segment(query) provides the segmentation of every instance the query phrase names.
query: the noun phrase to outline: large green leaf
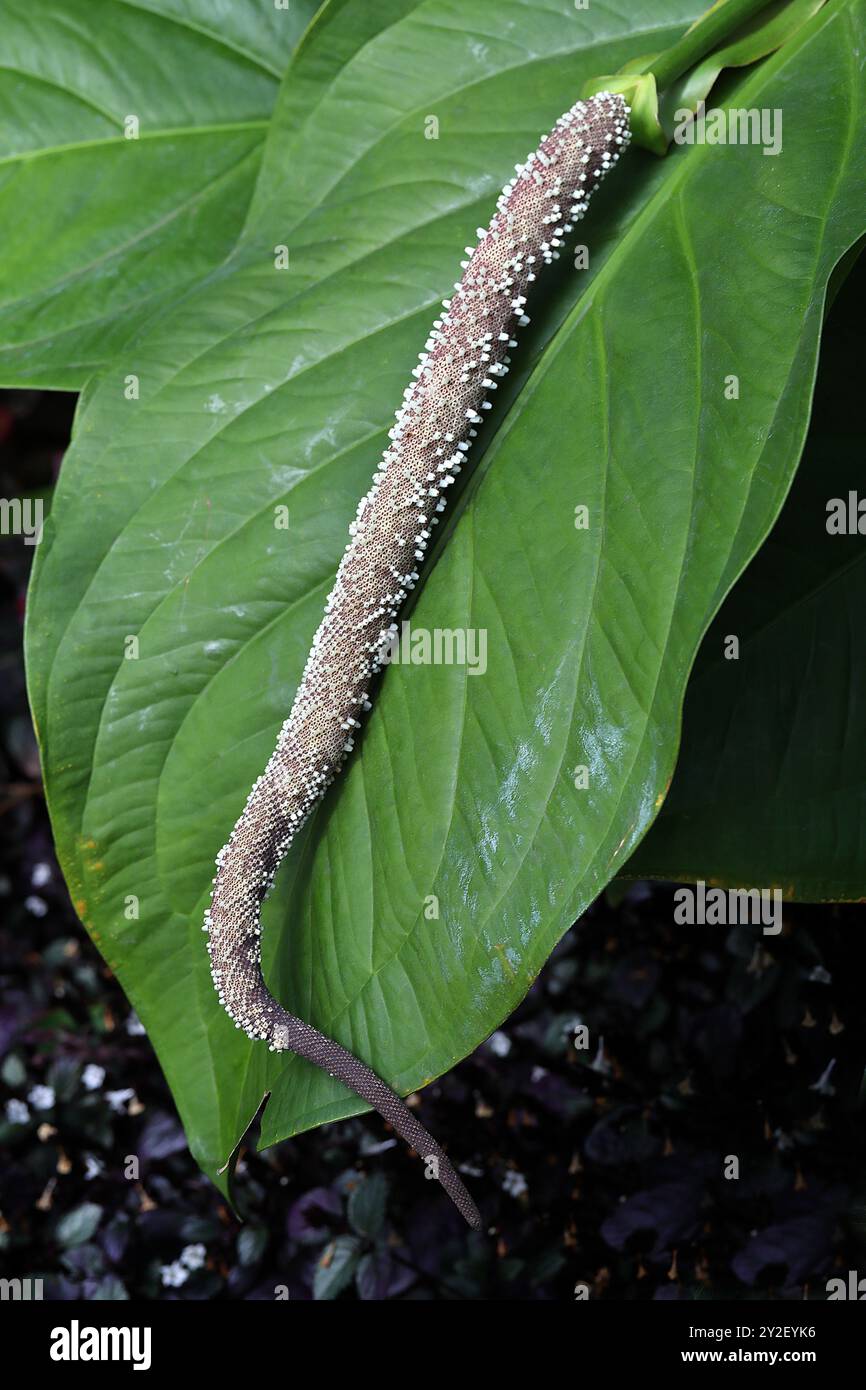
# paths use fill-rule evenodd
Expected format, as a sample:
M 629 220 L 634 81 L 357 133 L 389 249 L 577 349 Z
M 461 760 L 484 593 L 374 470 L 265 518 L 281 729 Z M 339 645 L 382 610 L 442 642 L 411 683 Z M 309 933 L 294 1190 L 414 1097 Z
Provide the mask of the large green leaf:
M 156 305 L 196 282 L 231 249 L 241 228 L 256 176 L 268 122 L 288 56 L 315 9 L 314 0 L 296 0 L 285 10 L 250 0 L 33 0 L 3 0 L 0 72 L 0 222 L 5 227 L 0 282 L 0 383 L 79 388 Z M 138 138 L 125 138 L 135 128 L 125 123 L 131 115 L 138 120 Z
M 834 306 L 823 338 L 815 410 L 797 479 L 771 535 L 728 598 L 704 639 L 686 697 L 681 751 L 671 791 L 659 817 L 625 869 L 630 874 L 782 888 L 788 897 L 810 900 L 864 899 L 866 890 L 866 654 L 860 636 L 866 600 L 866 557 L 863 534 L 827 531 L 829 501 L 863 497 L 861 402 L 862 291 L 866 288 L 866 262 L 860 261 L 846 293 Z M 740 641 L 738 659 L 725 659 L 726 639 L 733 635 Z
M 854 167 L 865 120 L 854 50 L 863 41 L 862 5 L 835 0 L 786 48 L 735 86 L 736 103 L 785 109 L 784 156 L 738 147 L 685 147 L 664 161 L 632 152 L 594 205 L 584 235 L 592 249 L 590 273 L 576 278 L 567 265 L 538 305 L 539 331 L 524 344 L 511 390 L 412 620 L 426 628 L 474 626 L 489 637 L 486 675 L 448 665 L 391 668 L 356 756 L 291 855 L 266 914 L 266 969 L 283 1001 L 358 1052 L 403 1092 L 422 1084 L 471 1049 L 517 1003 L 560 935 L 618 868 L 650 823 L 673 771 L 684 682 L 705 625 L 779 512 L 806 428 L 826 278 L 866 219 Z M 197 1156 L 213 1172 L 268 1090 L 264 1142 L 362 1108 L 337 1082 L 296 1059 L 276 1059 L 235 1032 L 213 998 L 200 929 L 214 858 L 268 753 L 290 700 L 353 514 L 436 303 L 452 282 L 462 248 L 511 168 L 590 76 L 667 45 L 698 12 L 683 0 L 639 0 L 628 13 L 594 4 L 430 0 L 386 7 L 376 35 L 363 6 L 345 4 L 316 26 L 290 69 L 244 238 L 229 262 L 121 355 L 86 398 L 39 554 L 28 624 L 30 679 L 58 845 L 82 917 L 130 992 L 160 1052 Z M 290 271 L 274 271 L 273 246 L 290 246 Z M 274 528 L 274 507 L 289 504 L 291 530 Z M 127 374 L 139 376 L 140 400 L 123 398 Z M 590 507 L 590 529 L 575 529 L 575 506 Z M 576 789 L 572 769 L 589 766 L 589 789 Z M 126 636 L 138 636 L 139 658 L 123 659 Z M 740 377 L 739 400 L 724 398 L 729 374 Z M 141 900 L 138 920 L 123 916 L 130 894 Z M 439 139 L 424 139 L 428 116 L 438 117 Z

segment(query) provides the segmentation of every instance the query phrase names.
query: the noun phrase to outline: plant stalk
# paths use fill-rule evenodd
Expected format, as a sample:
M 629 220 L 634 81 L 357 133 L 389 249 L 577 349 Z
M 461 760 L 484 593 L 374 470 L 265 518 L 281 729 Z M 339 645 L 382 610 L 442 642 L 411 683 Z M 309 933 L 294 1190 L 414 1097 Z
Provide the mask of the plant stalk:
M 724 0 L 724 3 L 713 6 L 673 45 L 652 62 L 644 71 L 655 76 L 657 89 L 663 90 L 695 65 L 710 52 L 727 39 L 752 17 L 768 6 L 771 0 Z

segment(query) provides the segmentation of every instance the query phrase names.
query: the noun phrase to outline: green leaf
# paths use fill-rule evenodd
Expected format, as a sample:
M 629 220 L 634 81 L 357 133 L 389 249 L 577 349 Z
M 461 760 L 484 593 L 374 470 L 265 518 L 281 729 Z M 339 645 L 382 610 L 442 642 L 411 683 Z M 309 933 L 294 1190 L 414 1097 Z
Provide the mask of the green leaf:
M 27 1079 L 26 1068 L 22 1059 L 17 1052 L 9 1052 L 0 1066 L 0 1077 L 6 1086 L 13 1090 L 23 1087 Z
M 85 1202 L 66 1213 L 57 1221 L 55 1228 L 55 1236 L 59 1244 L 66 1248 L 78 1246 L 87 1242 L 97 1229 L 104 1209 L 95 1203 Z
M 91 1301 L 128 1301 L 130 1295 L 117 1275 L 109 1274 L 101 1279 L 91 1297 Z
M 237 1243 L 237 1251 L 239 1263 L 243 1268 L 255 1265 L 264 1253 L 268 1243 L 268 1232 L 265 1227 L 258 1225 L 249 1225 L 243 1227 L 239 1233 Z
M 577 278 L 566 264 L 543 290 L 471 482 L 411 618 L 416 626 L 485 632 L 488 668 L 398 665 L 389 670 L 355 757 L 292 852 L 265 912 L 265 974 L 284 1003 L 368 1060 L 401 1093 L 418 1088 L 476 1046 L 519 1002 L 560 936 L 617 871 L 652 821 L 673 772 L 685 680 L 708 620 L 771 526 L 786 494 L 805 434 L 826 279 L 865 225 L 855 161 L 865 119 L 853 51 L 863 38 L 861 7 L 840 0 L 732 90 L 735 104 L 796 110 L 778 160 L 750 147 L 684 147 L 660 162 L 633 151 L 600 195 L 580 236 L 591 246 L 591 271 Z M 567 2 L 433 0 L 378 9 L 379 33 L 364 6 L 326 11 L 290 67 L 244 236 L 229 263 L 131 344 L 86 394 L 39 553 L 28 617 L 29 682 L 59 850 L 78 910 L 135 1004 L 164 1064 L 196 1156 L 215 1174 L 268 1091 L 263 1144 L 363 1108 L 338 1082 L 300 1060 L 276 1057 L 237 1034 L 214 998 L 200 929 L 215 858 L 268 755 L 289 705 L 360 495 L 364 492 L 415 357 L 466 243 L 513 167 L 592 75 L 669 44 L 696 15 L 698 4 L 642 0 L 623 13 L 597 0 L 590 19 Z M 290 271 L 274 271 L 273 245 L 290 246 Z M 127 374 L 139 376 L 140 399 L 124 398 Z M 589 530 L 575 529 L 575 507 L 589 507 Z M 740 377 L 739 400 L 724 397 L 729 375 Z M 439 139 L 424 139 L 427 116 L 438 118 Z M 574 785 L 578 766 L 591 771 L 586 791 Z M 285 504 L 291 529 L 273 525 Z
M 863 497 L 860 348 L 862 337 L 861 295 L 866 283 L 866 266 L 861 262 L 851 277 L 850 289 L 833 308 L 823 339 L 815 409 L 804 456 L 790 496 L 770 537 L 724 604 L 702 644 L 686 697 L 680 757 L 671 790 L 660 816 L 626 867 L 628 876 L 707 881 L 726 886 L 780 887 L 788 898 L 851 900 L 866 898 L 866 822 L 863 815 L 866 756 L 866 655 L 858 636 L 866 603 L 866 558 L 856 510 L 851 534 L 830 534 L 828 503 L 837 498 L 847 518 L 850 494 Z M 732 635 L 739 640 L 738 660 L 724 659 L 725 641 Z
M 334 1300 L 351 1282 L 357 1266 L 360 1254 L 360 1242 L 353 1236 L 339 1236 L 326 1247 L 319 1259 L 315 1270 L 313 1286 L 313 1296 L 315 1300 Z
M 261 156 L 267 125 L 289 54 L 315 10 L 314 0 L 294 0 L 287 11 L 252 0 L 145 0 L 132 4 L 109 0 L 6 0 L 3 12 L 3 59 L 0 75 L 0 220 L 5 228 L 0 283 L 0 381 L 4 386 L 35 385 L 78 389 L 151 312 L 201 278 L 230 251 L 242 227 Z
M 362 1179 L 351 1192 L 348 1204 L 348 1216 L 350 1224 L 359 1235 L 375 1240 L 384 1226 L 387 1195 L 387 1183 L 382 1174 L 376 1173 Z

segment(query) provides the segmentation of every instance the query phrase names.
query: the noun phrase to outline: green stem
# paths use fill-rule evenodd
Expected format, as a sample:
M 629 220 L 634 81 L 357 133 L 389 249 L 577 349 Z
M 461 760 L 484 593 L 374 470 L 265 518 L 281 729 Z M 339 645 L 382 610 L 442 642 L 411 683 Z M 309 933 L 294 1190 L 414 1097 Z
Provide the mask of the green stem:
M 655 77 L 657 88 L 661 90 L 668 87 L 757 13 L 768 6 L 771 0 L 725 0 L 705 13 L 675 44 L 660 56 L 644 70 Z

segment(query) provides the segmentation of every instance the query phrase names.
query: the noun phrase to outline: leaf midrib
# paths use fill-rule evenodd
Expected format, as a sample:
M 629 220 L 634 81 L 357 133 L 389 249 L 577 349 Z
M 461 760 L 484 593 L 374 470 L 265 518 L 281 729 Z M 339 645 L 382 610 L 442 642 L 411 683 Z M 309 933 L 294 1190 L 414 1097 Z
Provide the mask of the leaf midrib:
M 72 156 L 91 149 L 110 146 L 125 147 L 150 142 L 228 133 L 245 130 L 259 130 L 266 132 L 270 123 L 266 118 L 246 121 L 209 123 L 205 125 L 168 127 L 156 130 L 148 129 L 139 133 L 135 140 L 127 139 L 122 133 L 112 136 L 100 137 L 84 141 L 71 142 L 65 145 L 47 146 L 37 149 L 0 157 L 0 166 L 29 163 L 38 159 L 57 155 Z

